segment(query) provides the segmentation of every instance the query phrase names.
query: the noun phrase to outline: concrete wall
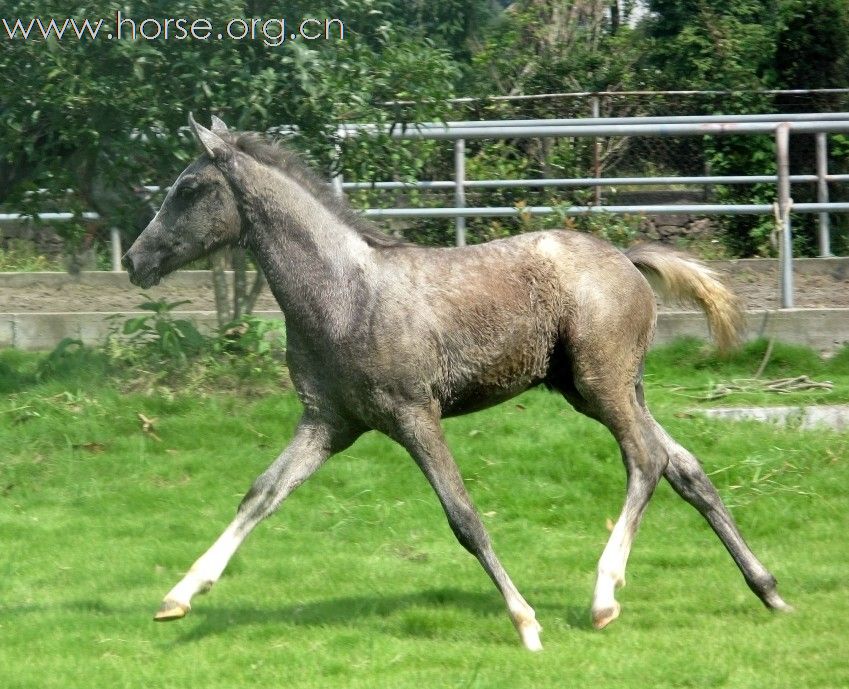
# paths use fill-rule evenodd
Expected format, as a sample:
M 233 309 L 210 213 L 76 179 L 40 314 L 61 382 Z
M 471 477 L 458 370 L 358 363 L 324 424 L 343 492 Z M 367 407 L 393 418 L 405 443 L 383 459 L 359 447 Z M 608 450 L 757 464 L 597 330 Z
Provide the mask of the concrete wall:
M 111 327 L 133 316 L 148 312 L 129 312 L 121 314 L 111 321 L 108 314 L 97 312 L 75 312 L 71 313 L 0 313 L 0 347 L 13 347 L 31 350 L 49 350 L 64 338 L 78 339 L 87 344 L 102 344 Z M 780 341 L 805 345 L 820 351 L 831 351 L 849 343 L 849 309 L 795 309 L 776 311 L 754 311 L 746 314 L 748 339 L 773 336 Z M 679 337 L 686 336 L 709 339 L 705 317 L 699 312 L 676 312 L 659 314 L 655 344 L 667 343 Z M 209 332 L 216 327 L 215 313 L 207 311 L 180 311 L 178 317 L 191 319 L 203 331 Z M 255 315 L 270 318 L 282 318 L 280 311 L 259 311 Z
M 778 341 L 807 346 L 821 352 L 829 352 L 849 344 L 849 309 L 843 308 L 827 309 L 792 309 L 769 311 L 751 311 L 746 313 L 746 338 L 750 340 L 762 337 L 775 337 Z M 695 312 L 669 312 L 659 314 L 655 344 L 663 344 L 685 335 L 708 340 L 709 335 L 706 321 L 702 313 Z

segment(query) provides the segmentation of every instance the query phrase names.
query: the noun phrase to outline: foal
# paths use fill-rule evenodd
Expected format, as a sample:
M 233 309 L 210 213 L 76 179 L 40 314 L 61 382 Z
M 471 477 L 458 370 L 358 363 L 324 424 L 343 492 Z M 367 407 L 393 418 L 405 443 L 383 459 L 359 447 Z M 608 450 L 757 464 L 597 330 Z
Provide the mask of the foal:
M 190 118 L 189 122 L 204 151 L 175 181 L 160 210 L 122 259 L 134 284 L 147 288 L 186 263 L 225 245 L 243 243 L 254 253 L 286 318 L 288 366 L 304 411 L 289 445 L 250 488 L 229 526 L 165 598 L 154 619 L 173 620 L 187 614 L 193 596 L 214 584 L 248 533 L 333 454 L 345 449 L 366 430 L 377 429 L 406 447 L 431 484 L 460 543 L 476 557 L 500 591 L 525 647 L 541 650 L 536 616 L 500 563 L 444 439 L 439 419 L 491 406 L 541 383 L 562 394 L 576 410 L 603 423 L 617 439 L 628 476 L 625 503 L 600 559 L 591 610 L 594 626 L 603 628 L 620 614 L 613 591 L 624 582 L 626 562 L 643 512 L 661 476 L 703 515 L 730 553 L 751 589 L 769 609 L 789 609 L 777 592 L 775 579 L 752 553 L 697 459 L 669 436 L 650 414 L 643 395 L 642 365 L 655 328 L 656 308 L 650 279 L 663 294 L 702 307 L 720 346 L 732 345 L 742 321 L 734 298 L 703 265 L 660 247 L 640 247 L 624 252 L 589 235 L 562 231 L 530 233 L 465 248 L 423 248 L 396 242 L 365 223 L 292 155 L 256 135 L 231 132 L 215 117 L 210 131 Z

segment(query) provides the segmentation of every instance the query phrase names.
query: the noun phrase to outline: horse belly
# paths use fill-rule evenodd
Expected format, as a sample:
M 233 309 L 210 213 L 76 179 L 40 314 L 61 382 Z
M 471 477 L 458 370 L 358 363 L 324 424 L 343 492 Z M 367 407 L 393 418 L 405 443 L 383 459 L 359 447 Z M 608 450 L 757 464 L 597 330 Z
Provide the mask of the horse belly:
M 511 398 L 540 383 L 546 376 L 553 347 L 553 338 L 529 337 L 508 337 L 504 343 L 490 342 L 480 347 L 472 346 L 462 351 L 449 364 L 447 375 L 447 384 L 441 399 L 443 412 L 447 415 L 457 415 L 489 407 Z
M 481 410 L 508 400 L 513 397 L 540 383 L 542 379 L 526 379 L 519 381 L 515 381 L 513 386 L 505 387 L 470 386 L 458 391 L 442 403 L 443 416 L 456 416 Z

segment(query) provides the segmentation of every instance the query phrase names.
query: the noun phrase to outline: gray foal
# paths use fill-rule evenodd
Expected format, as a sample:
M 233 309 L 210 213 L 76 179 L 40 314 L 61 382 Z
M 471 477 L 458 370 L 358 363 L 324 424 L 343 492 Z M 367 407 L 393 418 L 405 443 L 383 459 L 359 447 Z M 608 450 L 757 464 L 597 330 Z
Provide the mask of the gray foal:
M 735 298 L 704 265 L 662 247 L 637 247 L 624 253 L 593 236 L 567 231 L 535 232 L 464 248 L 426 248 L 405 244 L 378 232 L 339 200 L 327 186 L 290 153 L 255 134 L 232 132 L 216 117 L 210 131 L 189 118 L 204 153 L 175 180 L 160 210 L 122 259 L 134 284 L 147 288 L 186 263 L 226 245 L 245 244 L 255 255 L 286 318 L 290 375 L 304 410 L 291 443 L 250 488 L 230 525 L 165 597 L 155 619 L 174 620 L 188 613 L 193 596 L 213 586 L 248 533 L 332 455 L 344 449 L 366 430 L 377 429 L 406 447 L 431 484 L 460 543 L 477 558 L 503 596 L 516 629 L 528 650 L 540 650 L 540 625 L 496 555 L 443 436 L 439 419 L 491 406 L 540 384 L 561 393 L 578 411 L 603 423 L 618 441 L 627 473 L 626 500 L 600 559 L 591 610 L 594 626 L 603 628 L 620 614 L 614 591 L 624 583 L 626 562 L 642 515 L 661 476 L 706 519 L 730 553 L 751 589 L 769 609 L 790 610 L 776 591 L 776 580 L 753 554 L 696 458 L 670 437 L 651 415 L 643 395 L 642 366 L 657 321 L 653 286 L 665 296 L 695 304 L 703 310 L 720 347 L 733 345 L 742 321 Z

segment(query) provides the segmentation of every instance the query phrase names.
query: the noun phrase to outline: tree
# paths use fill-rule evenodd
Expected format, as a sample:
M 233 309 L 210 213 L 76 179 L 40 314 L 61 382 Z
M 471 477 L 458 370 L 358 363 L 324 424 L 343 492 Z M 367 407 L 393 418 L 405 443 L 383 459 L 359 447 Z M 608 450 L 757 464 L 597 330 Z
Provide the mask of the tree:
M 641 22 L 637 30 L 645 36 L 646 51 L 640 64 L 652 88 L 666 90 L 729 90 L 737 93 L 712 98 L 692 100 L 677 108 L 675 114 L 688 114 L 766 112 L 771 109 L 772 98 L 767 95 L 746 91 L 765 88 L 774 72 L 775 38 L 779 25 L 778 0 L 649 0 L 650 13 Z M 768 137 L 727 138 L 708 137 L 694 143 L 694 154 L 707 161 L 712 175 L 766 174 L 775 170 L 772 142 Z M 733 255 L 751 255 L 769 252 L 773 221 L 768 218 L 732 216 L 721 219 L 725 243 Z M 715 187 L 713 192 L 719 201 L 730 203 L 753 202 L 753 196 L 764 202 L 774 195 L 772 186 L 761 185 L 754 187 Z
M 849 4 L 842 0 L 788 0 L 782 6 L 781 27 L 776 39 L 775 70 L 774 82 L 776 87 L 784 89 L 845 88 L 849 83 Z M 775 97 L 775 106 L 778 111 L 842 111 L 849 107 L 849 98 L 846 94 L 830 93 L 798 96 L 780 94 Z M 816 146 L 814 136 L 796 136 L 790 138 L 791 170 L 813 172 L 816 168 Z M 794 233 L 801 250 L 816 253 L 818 249 L 815 217 L 810 215 L 794 220 Z M 846 172 L 849 168 L 849 159 L 845 154 L 841 155 L 845 140 L 833 136 L 829 170 L 833 174 Z M 794 202 L 815 201 L 814 188 L 798 185 L 793 188 Z M 835 220 L 835 231 L 842 224 L 846 228 L 847 218 L 838 216 Z M 840 186 L 833 190 L 841 194 Z
M 640 24 L 647 40 L 644 61 L 641 66 L 651 77 L 652 87 L 662 89 L 755 89 L 764 86 L 764 79 L 773 65 L 778 15 L 778 0 L 648 0 L 650 13 Z
M 629 40 L 629 32 L 611 20 L 621 15 L 611 13 L 609 3 L 598 0 L 520 0 L 511 5 L 492 26 L 474 57 L 474 90 L 478 95 L 545 93 L 565 91 L 594 91 L 629 87 L 633 82 L 633 67 L 638 54 Z
M 138 193 L 142 184 L 165 184 L 198 153 L 185 125 L 189 110 L 204 118 L 217 113 L 236 128 L 265 130 L 276 125 L 296 125 L 300 134 L 293 143 L 316 164 L 327 170 L 333 158 L 335 127 L 340 120 L 404 118 L 414 122 L 430 116 L 452 91 L 458 73 L 449 52 L 428 38 L 390 21 L 397 13 L 395 4 L 381 0 L 287 2 L 286 14 L 296 27 L 299 19 L 344 17 L 344 29 L 321 41 L 289 40 L 273 46 L 262 40 L 208 40 L 122 39 L 58 37 L 1 38 L 0 69 L 10 87 L 0 90 L 0 202 L 27 210 L 51 204 L 77 211 L 96 210 L 103 219 L 101 229 L 118 226 L 130 242 L 152 216 L 149 202 Z M 108 25 L 119 11 L 138 28 L 144 19 L 209 18 L 212 25 L 221 28 L 232 18 L 280 17 L 279 3 L 269 1 L 154 0 L 112 1 L 98 8 Z M 3 12 L 7 21 L 57 18 L 94 19 L 90 9 L 53 0 L 17 0 Z M 80 222 L 56 228 L 70 240 L 98 232 Z M 403 97 L 413 98 L 416 102 L 387 114 L 381 102 Z M 227 313 L 234 315 L 250 304 L 245 294 L 236 297 Z M 36 198 L 27 193 L 37 188 L 47 190 Z M 245 265 L 236 254 L 237 272 Z
M 782 7 L 782 26 L 777 35 L 775 57 L 776 86 L 787 89 L 802 88 L 810 89 L 846 87 L 849 70 L 849 5 L 843 0 L 787 0 Z

